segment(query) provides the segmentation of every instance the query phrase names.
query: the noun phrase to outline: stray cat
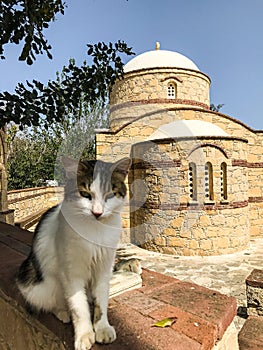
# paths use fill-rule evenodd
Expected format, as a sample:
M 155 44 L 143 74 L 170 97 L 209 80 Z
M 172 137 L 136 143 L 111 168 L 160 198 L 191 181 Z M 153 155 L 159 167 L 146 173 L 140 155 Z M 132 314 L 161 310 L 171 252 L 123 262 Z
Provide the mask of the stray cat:
M 110 280 L 117 246 L 121 230 L 121 210 L 125 201 L 126 191 L 125 180 L 130 164 L 130 158 L 125 158 L 114 163 L 99 161 L 83 161 L 77 162 L 65 156 L 62 160 L 65 168 L 67 180 L 65 188 L 65 196 L 63 202 L 47 211 L 41 219 L 35 231 L 31 251 L 27 259 L 22 263 L 17 276 L 17 284 L 20 291 L 30 306 L 38 310 L 53 312 L 62 322 L 69 322 L 72 317 L 75 336 L 75 350 L 89 350 L 95 342 L 104 343 L 111 343 L 117 338 L 114 328 L 108 323 L 107 312 Z

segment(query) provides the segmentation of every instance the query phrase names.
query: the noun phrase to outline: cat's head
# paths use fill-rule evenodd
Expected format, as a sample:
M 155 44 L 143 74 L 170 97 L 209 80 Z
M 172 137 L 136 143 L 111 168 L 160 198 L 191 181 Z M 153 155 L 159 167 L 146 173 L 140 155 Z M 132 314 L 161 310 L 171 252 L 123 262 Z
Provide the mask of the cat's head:
M 124 203 L 127 191 L 125 181 L 131 162 L 130 158 L 124 158 L 114 163 L 106 162 L 99 160 L 88 160 L 79 162 L 63 156 L 62 161 L 65 168 L 67 180 L 65 190 L 65 201 L 74 201 L 78 207 L 82 209 L 86 215 L 89 215 L 98 220 L 115 213 L 119 213 Z

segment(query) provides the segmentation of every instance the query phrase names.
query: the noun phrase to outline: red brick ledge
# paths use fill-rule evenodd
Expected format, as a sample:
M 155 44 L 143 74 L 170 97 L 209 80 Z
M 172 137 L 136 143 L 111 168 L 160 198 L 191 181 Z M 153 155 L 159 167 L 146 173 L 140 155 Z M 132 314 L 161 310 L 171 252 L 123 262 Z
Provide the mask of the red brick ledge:
M 143 288 L 124 293 L 110 300 L 109 307 L 109 319 L 116 329 L 118 339 L 110 345 L 94 345 L 92 350 L 161 350 L 165 349 L 174 350 L 211 350 L 216 342 L 220 340 L 236 314 L 237 304 L 234 298 L 223 295 L 218 292 L 187 282 L 182 282 L 177 279 L 147 270 L 143 270 Z M 46 342 L 50 340 L 49 347 L 55 350 L 62 349 L 73 350 L 73 339 L 72 324 L 64 325 L 50 314 L 41 314 L 36 317 L 31 316 L 24 311 L 25 304 L 14 283 L 14 274 L 27 254 L 32 236 L 28 231 L 18 229 L 0 222 L 0 250 L 2 259 L 0 261 L 0 301 L 4 306 L 4 313 L 2 319 L 3 326 L 0 331 L 3 341 L 8 341 L 12 349 L 18 349 L 16 345 L 17 339 L 25 339 L 32 334 L 38 334 L 37 339 L 41 339 Z M 170 328 L 161 328 L 151 327 L 154 323 L 166 317 L 175 317 L 176 321 Z M 34 332 L 26 334 L 17 326 L 20 321 L 21 326 L 27 323 L 27 329 L 34 328 Z M 29 347 L 24 347 L 19 350 L 27 350 Z
M 147 349 L 195 350 L 207 350 L 212 349 L 215 343 L 220 340 L 236 314 L 236 302 L 234 298 L 230 298 L 219 293 L 191 283 L 181 282 L 171 277 L 166 276 L 147 270 L 143 270 L 143 287 L 139 289 L 126 293 L 112 300 L 110 304 L 110 316 L 118 320 L 116 331 L 120 327 L 122 332 L 129 336 L 135 343 L 131 348 L 135 350 Z M 162 329 L 151 327 L 153 323 L 168 317 L 175 317 L 176 321 L 170 328 Z M 117 338 L 117 343 L 110 345 L 108 349 L 125 349 L 125 347 L 117 347 L 122 340 Z M 140 339 L 136 345 L 136 337 Z
M 154 99 L 144 99 L 133 101 L 126 102 L 115 105 L 111 107 L 110 108 L 110 113 L 112 113 L 118 110 L 125 108 L 130 108 L 136 106 L 151 104 L 166 104 L 177 105 L 179 104 L 200 107 L 207 110 L 210 110 L 210 106 L 204 103 L 198 101 L 186 99 L 173 99 L 161 98 L 158 98 Z
M 238 336 L 239 345 L 239 349 L 242 350 L 262 350 L 263 348 L 263 317 L 251 316 L 246 320 L 246 321 L 240 332 Z
M 263 270 L 258 269 L 254 269 L 246 279 L 246 285 L 262 289 L 263 291 Z

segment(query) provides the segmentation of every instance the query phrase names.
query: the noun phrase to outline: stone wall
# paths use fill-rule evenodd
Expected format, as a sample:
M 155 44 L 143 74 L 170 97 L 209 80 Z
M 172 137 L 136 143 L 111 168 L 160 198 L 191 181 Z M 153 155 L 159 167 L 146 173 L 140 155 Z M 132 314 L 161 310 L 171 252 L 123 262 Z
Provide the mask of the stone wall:
M 248 171 L 248 186 L 249 208 L 250 228 L 250 232 L 251 236 L 258 236 L 263 234 L 263 170 L 263 132 L 257 132 L 254 138 L 250 138 L 251 145 L 248 157 L 248 163 L 246 164 Z
M 64 191 L 63 187 L 39 187 L 37 188 L 32 188 L 17 190 L 13 190 L 8 192 L 8 203 L 9 209 L 14 209 L 15 222 L 19 221 L 25 218 L 35 214 L 51 207 L 57 204 L 62 200 Z
M 132 196 L 131 207 L 131 241 L 150 250 L 179 255 L 214 255 L 234 252 L 246 248 L 249 242 L 249 231 L 247 185 L 247 173 L 246 168 L 232 164 L 231 157 L 235 158 L 235 147 L 239 143 L 239 149 L 246 149 L 246 142 L 241 139 L 232 139 L 218 140 L 211 138 L 195 140 L 164 140 L 140 143 L 133 146 L 131 154 L 133 159 L 133 165 L 129 181 L 133 187 L 130 192 Z M 205 195 L 205 180 L 204 165 L 208 160 L 213 166 L 214 180 L 213 184 L 214 196 L 213 200 L 207 199 Z M 197 199 L 193 201 L 190 196 L 190 190 L 188 176 L 189 162 L 196 161 L 197 167 Z M 227 192 L 227 199 L 221 197 L 220 166 L 222 162 L 226 162 L 228 178 Z M 195 152 L 189 151 L 195 146 Z M 222 150 L 226 150 L 227 156 L 222 152 Z M 196 148 L 199 141 L 200 147 Z
M 256 131 L 234 118 L 220 113 L 211 111 L 209 94 L 210 78 L 201 72 L 174 68 L 155 68 L 153 69 L 144 69 L 128 73 L 114 85 L 111 93 L 110 128 L 97 134 L 96 143 L 97 158 L 112 161 L 128 156 L 133 158 L 133 167 L 129 177 L 129 201 L 123 213 L 124 231 L 122 237 L 122 242 L 137 241 L 150 241 L 152 249 L 179 254 L 197 254 L 208 255 L 230 253 L 247 247 L 250 236 L 263 235 L 263 131 Z M 161 155 L 153 152 L 146 162 L 151 167 L 144 169 L 139 163 L 144 163 L 144 149 L 139 157 L 134 150 L 143 146 L 139 143 L 151 140 L 151 135 L 162 126 L 178 120 L 196 120 L 208 122 L 219 127 L 230 136 L 198 139 L 193 137 L 189 145 L 177 139 L 170 139 L 168 143 L 158 144 L 162 149 Z M 198 198 L 192 200 L 189 191 L 189 161 L 196 163 L 198 174 Z M 206 175 L 204 167 L 208 161 L 213 167 L 213 200 L 207 201 L 207 185 L 203 182 Z M 222 162 L 227 170 L 226 186 L 227 190 L 227 200 L 222 195 Z M 174 98 L 167 98 L 167 88 L 171 82 L 174 86 L 176 92 Z M 147 198 L 142 198 L 148 189 Z M 186 222 L 190 227 L 185 229 Z M 137 204 L 141 201 L 142 205 Z
M 141 115 L 140 109 L 144 108 L 146 104 L 154 104 L 159 107 L 162 103 L 175 106 L 198 106 L 208 110 L 210 103 L 209 93 L 210 79 L 204 74 L 200 72 L 180 69 L 162 68 L 164 69 L 155 69 L 132 72 L 125 75 L 125 79 L 117 81 L 113 87 L 111 95 L 111 110 L 110 121 L 112 130 L 128 121 L 134 120 Z M 172 81 L 176 91 L 175 98 L 167 98 L 167 87 Z
M 201 72 L 175 68 L 162 68 L 160 69 L 147 69 L 134 72 L 126 73 L 125 78 L 117 81 L 114 86 L 111 93 L 111 105 L 122 103 L 147 99 L 166 98 L 167 96 L 167 83 L 173 81 L 177 87 L 177 99 L 186 99 L 201 102 L 209 106 L 209 94 L 210 80 L 208 76 Z
M 144 110 L 141 109 L 141 116 L 132 122 L 120 127 L 114 131 L 103 132 L 97 134 L 97 156 L 99 158 L 111 161 L 126 156 L 130 156 L 131 149 L 133 145 L 148 139 L 160 126 L 178 120 L 200 120 L 212 123 L 220 127 L 234 138 L 237 136 L 247 141 L 242 143 L 237 140 L 233 144 L 232 151 L 228 153 L 228 141 L 221 139 L 213 140 L 214 146 L 218 147 L 226 153 L 227 157 L 226 164 L 232 166 L 232 170 L 231 174 L 228 178 L 233 182 L 227 185 L 231 188 L 229 201 L 232 201 L 231 195 L 232 189 L 240 197 L 245 196 L 240 192 L 240 187 L 246 188 L 248 191 L 244 200 L 248 202 L 247 213 L 249 219 L 251 236 L 263 235 L 263 195 L 262 191 L 263 169 L 263 154 L 262 150 L 263 140 L 263 132 L 253 130 L 234 118 L 215 112 L 194 108 L 174 108 L 163 105 L 158 110 L 156 105 L 148 104 L 143 106 Z M 123 216 L 125 228 L 122 238 L 124 242 L 128 242 L 130 238 L 129 225 L 129 206 L 127 206 Z M 209 157 L 213 159 L 211 148 L 205 147 L 201 149 L 211 153 Z M 247 182 L 244 184 L 239 180 L 240 172 L 248 175 L 240 180 Z M 199 141 L 201 146 L 209 143 L 208 140 Z M 219 169 L 217 168 L 215 175 L 218 182 Z M 183 180 L 188 183 L 188 179 Z

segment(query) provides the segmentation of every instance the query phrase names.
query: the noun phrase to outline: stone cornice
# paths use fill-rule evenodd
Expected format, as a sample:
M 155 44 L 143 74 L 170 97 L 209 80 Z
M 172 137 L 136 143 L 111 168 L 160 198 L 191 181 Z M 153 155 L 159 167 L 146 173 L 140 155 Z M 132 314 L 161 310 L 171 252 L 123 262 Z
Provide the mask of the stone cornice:
M 137 202 L 131 203 L 131 207 L 154 210 L 167 210 L 182 211 L 187 210 L 191 211 L 202 210 L 208 211 L 213 210 L 236 209 L 243 208 L 247 207 L 249 202 L 248 200 L 243 200 L 245 201 L 240 201 L 225 203 L 213 203 L 215 202 L 199 204 L 200 203 L 182 203 L 184 202 L 178 203 L 156 203 L 148 201 L 144 203 Z
M 135 145 L 148 143 L 150 142 L 159 144 L 163 143 L 167 143 L 185 141 L 196 140 L 200 141 L 205 140 L 211 140 L 215 141 L 219 140 L 219 141 L 223 140 L 238 141 L 246 143 L 248 142 L 246 139 L 238 137 L 228 136 L 187 136 L 183 137 L 170 137 L 157 139 L 141 141 L 136 143 Z M 229 158 L 226 154 L 218 145 L 210 143 L 204 143 L 197 146 L 197 147 L 190 151 L 190 152 L 188 156 L 197 149 L 200 148 L 210 146 L 210 147 L 214 147 L 219 149 L 225 154 L 227 158 Z
M 148 73 L 154 74 L 155 73 L 182 73 L 190 75 L 200 75 L 204 77 L 211 83 L 211 79 L 210 78 L 207 74 L 203 72 L 198 70 L 181 68 L 175 67 L 164 67 L 156 68 L 158 67 L 154 67 L 150 68 L 143 68 L 124 73 L 124 78 L 128 78 L 133 76 Z
M 219 112 L 211 111 L 209 106 L 205 105 L 207 108 L 204 109 L 195 107 L 178 107 L 166 108 L 162 108 L 161 111 L 159 109 L 158 113 L 163 112 L 166 110 L 169 111 L 176 111 L 189 110 L 206 113 L 217 115 L 224 118 L 236 123 L 247 129 L 249 131 L 256 134 L 263 134 L 263 130 L 257 130 L 250 127 L 241 121 L 235 118 Z M 111 112 L 126 107 L 133 107 L 139 101 L 130 101 L 132 102 L 128 102 L 111 106 L 110 110 Z M 124 128 L 130 124 L 145 117 L 149 116 L 148 112 L 147 114 L 138 117 L 131 120 L 131 121 L 127 122 L 114 132 L 113 131 L 109 132 L 115 134 L 117 133 Z M 118 118 L 119 121 L 122 118 Z M 165 99 L 166 101 L 169 99 Z M 150 101 L 152 100 L 148 100 L 146 101 Z M 140 103 L 137 104 L 140 105 Z M 147 102 L 150 103 L 152 102 Z

